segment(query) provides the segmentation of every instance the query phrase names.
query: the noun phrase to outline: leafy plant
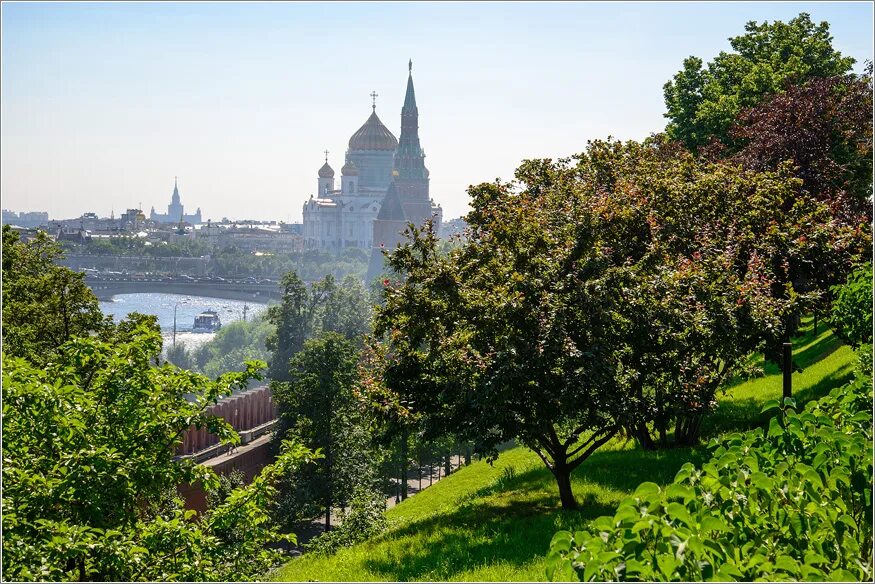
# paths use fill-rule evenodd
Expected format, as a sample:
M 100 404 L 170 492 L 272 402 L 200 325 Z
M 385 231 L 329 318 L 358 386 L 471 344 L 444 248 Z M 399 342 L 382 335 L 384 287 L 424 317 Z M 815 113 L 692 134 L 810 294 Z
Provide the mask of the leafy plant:
M 189 426 L 208 429 L 226 442 L 236 443 L 240 439 L 227 422 L 207 414 L 205 408 L 244 386 L 264 364 L 250 361 L 245 372 L 228 373 L 214 381 L 170 365 L 154 366 L 161 349 L 161 334 L 146 321 L 131 329 L 123 321 L 112 343 L 93 338 L 76 338 L 60 346 L 46 365 L 35 365 L 22 358 L 3 355 L 3 575 L 10 580 L 155 580 L 248 580 L 256 577 L 279 561 L 283 552 L 269 546 L 295 537 L 281 532 L 268 516 L 268 504 L 275 496 L 276 478 L 317 457 L 299 444 L 286 443 L 276 463 L 267 467 L 249 486 L 231 491 L 225 500 L 195 522 L 196 511 L 186 511 L 180 498 L 167 495 L 181 484 L 198 482 L 213 490 L 219 478 L 207 467 L 172 455 Z
M 309 542 L 306 547 L 307 552 L 317 554 L 330 555 L 342 548 L 351 546 L 376 536 L 386 530 L 388 522 L 384 514 L 386 506 L 386 501 L 384 495 L 378 491 L 365 488 L 358 488 L 352 498 L 349 510 L 343 515 L 340 525 L 333 530 L 324 532 Z
M 822 580 L 870 581 L 872 577 L 872 380 L 862 376 L 815 402 L 809 402 L 802 412 L 796 412 L 793 399 L 767 402 L 763 411 L 781 410 L 767 428 L 730 436 L 712 445 L 712 458 L 699 469 L 688 463 L 680 469 L 673 483 L 663 489 L 653 483 L 643 482 L 632 496 L 622 502 L 613 516 L 598 517 L 589 528 L 574 533 L 562 530 L 554 535 L 547 560 L 548 579 L 589 581 Z
M 832 307 L 830 322 L 833 329 L 838 336 L 856 348 L 862 344 L 871 344 L 872 340 L 873 312 L 873 277 L 872 264 L 868 263 L 857 269 L 849 275 L 845 284 L 831 288 L 835 296 Z

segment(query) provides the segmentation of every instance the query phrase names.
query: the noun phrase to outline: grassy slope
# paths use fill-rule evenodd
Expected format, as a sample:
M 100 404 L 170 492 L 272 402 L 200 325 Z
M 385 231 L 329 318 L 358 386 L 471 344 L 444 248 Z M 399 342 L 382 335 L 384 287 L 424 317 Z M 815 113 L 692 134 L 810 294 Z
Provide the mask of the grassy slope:
M 614 512 L 617 503 L 645 479 L 663 484 L 671 481 L 681 465 L 688 461 L 700 463 L 708 455 L 703 447 L 648 453 L 619 440 L 608 444 L 583 463 L 573 475 L 573 488 L 581 507 L 578 512 L 561 512 L 558 506 L 558 492 L 553 478 L 534 453 L 520 447 L 505 451 L 492 466 L 479 460 L 386 512 L 393 526 L 381 536 L 328 557 L 306 556 L 289 562 L 270 577 L 282 581 L 360 581 L 364 580 L 401 581 L 411 580 L 512 581 L 544 579 L 543 557 L 555 530 L 575 528 L 598 516 Z M 796 361 L 806 370 L 794 376 L 794 396 L 803 401 L 818 397 L 850 378 L 854 359 L 851 351 L 821 327 L 821 335 L 813 336 L 809 323 L 802 336 L 794 341 Z M 767 367 L 765 377 L 732 384 L 704 431 L 708 435 L 755 426 L 760 420 L 760 403 L 781 396 L 781 379 L 775 368 Z

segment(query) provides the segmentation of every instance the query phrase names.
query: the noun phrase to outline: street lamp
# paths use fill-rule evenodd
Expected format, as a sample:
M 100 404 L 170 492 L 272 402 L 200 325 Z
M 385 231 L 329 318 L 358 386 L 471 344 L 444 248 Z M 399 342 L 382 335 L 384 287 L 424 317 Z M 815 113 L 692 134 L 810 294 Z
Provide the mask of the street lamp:
M 180 303 L 181 302 L 177 302 L 174 307 L 173 333 L 173 346 L 175 349 L 176 343 L 176 339 L 177 317 L 177 310 Z

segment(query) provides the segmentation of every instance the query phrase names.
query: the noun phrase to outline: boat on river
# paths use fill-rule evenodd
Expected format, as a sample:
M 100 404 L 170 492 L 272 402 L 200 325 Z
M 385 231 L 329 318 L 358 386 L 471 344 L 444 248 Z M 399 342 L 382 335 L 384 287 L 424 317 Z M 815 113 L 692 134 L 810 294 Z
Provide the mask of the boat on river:
M 211 333 L 216 332 L 221 329 L 221 322 L 218 313 L 212 310 L 206 310 L 195 317 L 192 332 L 197 333 Z

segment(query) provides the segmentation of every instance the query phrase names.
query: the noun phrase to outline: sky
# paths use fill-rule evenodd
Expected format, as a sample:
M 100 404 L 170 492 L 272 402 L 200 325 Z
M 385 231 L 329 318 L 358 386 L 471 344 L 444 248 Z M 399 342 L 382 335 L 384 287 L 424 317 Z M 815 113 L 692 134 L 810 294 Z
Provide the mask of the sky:
M 640 139 L 665 127 L 663 87 L 690 54 L 709 60 L 730 47 L 727 38 L 743 34 L 746 21 L 788 20 L 802 12 L 830 23 L 836 49 L 858 60 L 857 71 L 873 56 L 873 6 L 870 2 L 592 3 L 341 3 L 24 3 L 2 3 L 0 138 L 0 194 L 3 208 L 18 211 L 48 211 L 52 219 L 73 218 L 90 211 L 104 217 L 135 207 L 166 212 L 176 175 L 186 213 L 200 206 L 204 219 L 253 219 L 301 222 L 302 205 L 314 191 L 326 148 L 338 176 L 349 138 L 371 114 L 371 91 L 377 91 L 377 114 L 397 137 L 409 62 L 412 58 L 422 144 L 431 178 L 430 193 L 449 219 L 468 212 L 467 186 L 497 179 L 509 180 L 522 159 L 565 157 L 584 150 L 587 140 L 601 138 Z

